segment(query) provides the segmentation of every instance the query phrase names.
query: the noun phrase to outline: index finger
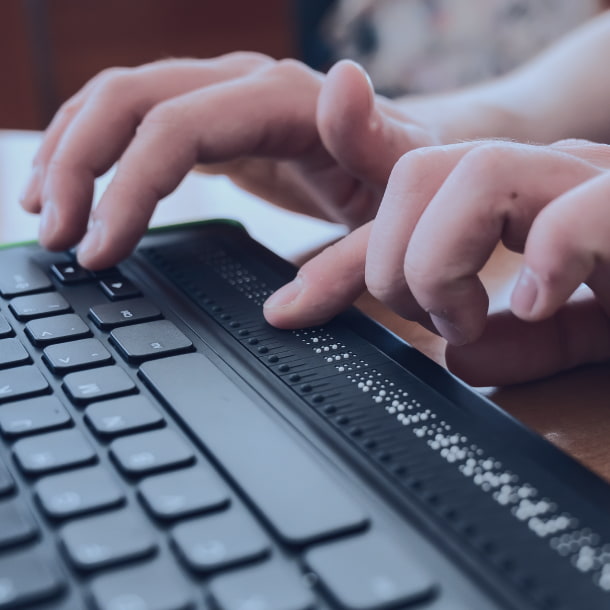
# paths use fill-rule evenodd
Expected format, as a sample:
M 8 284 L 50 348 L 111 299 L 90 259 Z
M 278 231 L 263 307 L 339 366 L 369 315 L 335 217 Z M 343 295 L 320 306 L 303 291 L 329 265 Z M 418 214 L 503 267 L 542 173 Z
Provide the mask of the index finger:
M 121 159 L 114 177 L 93 214 L 93 222 L 78 252 L 80 263 L 87 267 L 100 268 L 114 264 L 129 254 L 145 230 L 158 201 L 173 190 L 196 162 L 215 163 L 250 155 L 289 158 L 311 151 L 318 143 L 315 121 L 315 100 L 320 84 L 312 72 L 289 64 L 285 66 L 278 64 L 277 68 L 258 75 L 211 86 L 173 99 L 157 106 L 147 114 Z M 286 80 L 293 83 L 296 69 L 297 86 L 286 88 Z

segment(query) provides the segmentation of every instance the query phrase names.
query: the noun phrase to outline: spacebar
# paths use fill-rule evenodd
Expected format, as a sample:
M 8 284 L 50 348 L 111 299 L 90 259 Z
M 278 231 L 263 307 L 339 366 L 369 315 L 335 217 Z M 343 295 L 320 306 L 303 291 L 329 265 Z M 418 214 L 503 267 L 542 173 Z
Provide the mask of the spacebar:
M 212 362 L 198 352 L 145 362 L 140 369 L 140 375 L 148 385 L 222 466 L 283 540 L 291 544 L 303 545 L 315 540 L 362 527 L 367 523 L 367 517 L 359 506 L 322 465 L 282 424 L 254 402 L 225 376 Z

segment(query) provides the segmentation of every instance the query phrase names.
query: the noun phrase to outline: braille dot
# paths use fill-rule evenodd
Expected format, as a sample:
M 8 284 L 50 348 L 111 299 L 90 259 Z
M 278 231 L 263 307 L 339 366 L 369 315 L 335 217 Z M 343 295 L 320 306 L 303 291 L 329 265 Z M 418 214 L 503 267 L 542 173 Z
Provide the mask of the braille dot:
M 299 374 L 295 373 L 293 373 L 293 374 L 289 376 L 289 381 L 295 383 L 300 381 L 301 380 L 301 376 Z
M 269 356 L 267 360 L 271 363 L 276 363 L 279 361 L 279 357 L 277 355 L 273 354 Z
M 265 354 L 269 351 L 267 347 L 265 346 L 260 346 L 257 351 L 261 354 Z

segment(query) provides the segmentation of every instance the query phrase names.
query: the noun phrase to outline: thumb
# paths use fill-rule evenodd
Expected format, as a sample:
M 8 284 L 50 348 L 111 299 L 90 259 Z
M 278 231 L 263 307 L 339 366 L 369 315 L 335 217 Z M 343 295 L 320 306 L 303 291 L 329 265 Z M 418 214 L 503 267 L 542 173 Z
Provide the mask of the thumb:
M 350 60 L 341 60 L 330 69 L 321 89 L 317 105 L 317 126 L 323 144 L 340 165 L 353 175 L 378 186 L 385 186 L 393 166 L 402 155 L 415 148 L 439 143 L 432 134 L 401 113 L 396 103 L 375 95 L 372 84 L 367 74 L 361 66 Z
M 264 315 L 269 323 L 279 328 L 295 328 L 319 325 L 325 322 L 352 304 L 365 289 L 365 263 L 368 240 L 372 223 L 367 223 L 340 240 L 328 247 L 301 267 L 295 279 L 275 292 L 264 304 Z

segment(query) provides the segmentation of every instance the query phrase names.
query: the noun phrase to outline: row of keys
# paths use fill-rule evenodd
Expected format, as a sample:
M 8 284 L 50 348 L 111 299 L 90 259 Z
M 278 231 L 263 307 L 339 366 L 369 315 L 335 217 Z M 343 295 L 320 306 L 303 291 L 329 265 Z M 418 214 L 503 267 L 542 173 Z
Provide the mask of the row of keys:
M 25 256 L 18 250 L 3 252 L 3 269 L 0 273 L 0 295 L 6 298 L 17 297 L 42 292 L 49 292 L 54 288 L 50 277 L 33 261 Z M 140 294 L 138 288 L 129 280 L 121 275 L 116 268 L 109 269 L 96 272 L 90 272 L 70 261 L 54 263 L 51 268 L 52 274 L 63 284 L 70 285 L 92 280 L 99 280 L 99 286 L 110 300 L 117 300 L 134 297 Z

